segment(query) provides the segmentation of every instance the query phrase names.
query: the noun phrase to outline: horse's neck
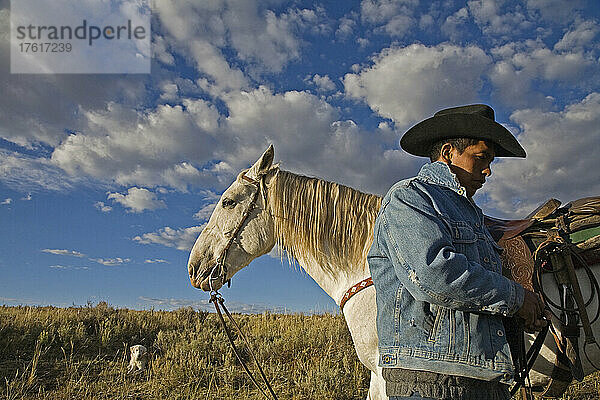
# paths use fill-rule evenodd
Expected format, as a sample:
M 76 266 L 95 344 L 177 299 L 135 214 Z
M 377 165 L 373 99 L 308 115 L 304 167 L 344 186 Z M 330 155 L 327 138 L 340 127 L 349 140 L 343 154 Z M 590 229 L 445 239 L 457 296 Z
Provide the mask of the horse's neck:
M 370 276 L 369 269 L 366 260 L 366 255 L 357 262 L 352 263 L 350 260 L 341 260 L 339 255 L 335 256 L 326 252 L 337 251 L 334 249 L 328 249 L 325 253 L 326 257 L 325 266 L 323 262 L 317 260 L 323 260 L 322 254 L 319 258 L 314 252 L 309 252 L 295 257 L 297 262 L 312 279 L 338 304 L 347 290 L 355 284 Z M 295 238 L 286 237 L 284 242 L 280 243 L 281 247 L 286 248 L 290 248 Z M 304 215 L 308 218 L 308 213 L 312 211 L 307 205 Z M 360 220 L 366 225 L 371 226 L 371 224 Z M 278 218 L 275 218 L 275 224 L 278 224 Z M 290 205 L 283 204 L 284 207 L 289 207 Z M 372 241 L 372 237 L 368 241 Z
M 367 266 L 357 266 L 349 270 L 344 270 L 339 266 L 332 265 L 338 268 L 333 272 L 328 271 L 319 264 L 312 258 L 307 257 L 302 259 L 297 260 L 299 264 L 310 277 L 338 304 L 346 291 L 355 284 L 370 276 L 369 270 Z

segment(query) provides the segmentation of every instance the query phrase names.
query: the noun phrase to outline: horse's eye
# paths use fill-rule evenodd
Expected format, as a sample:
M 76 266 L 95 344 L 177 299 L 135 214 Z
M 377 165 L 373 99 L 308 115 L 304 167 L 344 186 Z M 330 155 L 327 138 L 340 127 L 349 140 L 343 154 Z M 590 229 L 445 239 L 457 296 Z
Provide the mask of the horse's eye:
M 233 200 L 228 198 L 224 198 L 223 200 L 222 198 L 222 206 L 225 208 L 232 208 L 236 205 L 236 201 Z

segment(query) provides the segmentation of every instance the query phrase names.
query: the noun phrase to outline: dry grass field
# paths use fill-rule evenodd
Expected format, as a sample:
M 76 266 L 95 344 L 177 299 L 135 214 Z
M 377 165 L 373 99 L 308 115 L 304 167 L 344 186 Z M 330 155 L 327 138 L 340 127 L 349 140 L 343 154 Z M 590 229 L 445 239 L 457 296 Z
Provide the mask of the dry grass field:
M 215 314 L 183 309 L 171 312 L 114 309 L 103 302 L 95 306 L 64 308 L 42 307 L 0 307 L 0 355 L 1 399 L 24 399 L 261 399 L 262 395 L 253 387 L 231 350 Z M 349 333 L 341 316 L 327 315 L 283 315 L 266 313 L 259 315 L 235 315 L 236 320 L 251 339 L 253 347 L 280 399 L 365 399 L 369 375 L 355 355 Z M 140 374 L 127 374 L 129 345 L 144 344 L 152 355 L 148 370 Z M 600 375 L 596 374 L 569 390 L 564 399 L 599 399 Z

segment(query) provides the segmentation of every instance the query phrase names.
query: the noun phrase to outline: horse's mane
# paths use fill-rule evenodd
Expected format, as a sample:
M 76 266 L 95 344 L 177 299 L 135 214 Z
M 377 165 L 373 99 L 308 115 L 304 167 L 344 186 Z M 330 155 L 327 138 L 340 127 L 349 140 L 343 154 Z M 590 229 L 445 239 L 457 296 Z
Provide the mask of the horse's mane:
M 275 220 L 275 236 L 278 245 L 288 256 L 297 259 L 313 259 L 329 273 L 340 269 L 348 271 L 354 268 L 366 268 L 366 256 L 373 239 L 374 222 L 381 205 L 381 198 L 375 195 L 363 193 L 355 189 L 336 183 L 299 175 L 279 169 L 268 190 L 268 203 Z

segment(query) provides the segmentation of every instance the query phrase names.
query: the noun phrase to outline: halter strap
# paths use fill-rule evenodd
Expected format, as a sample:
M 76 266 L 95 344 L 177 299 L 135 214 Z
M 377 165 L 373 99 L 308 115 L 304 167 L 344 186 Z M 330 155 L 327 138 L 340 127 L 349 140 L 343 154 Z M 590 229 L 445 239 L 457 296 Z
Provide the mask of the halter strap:
M 261 191 L 261 186 L 260 182 L 248 177 L 244 174 L 241 178 L 256 186 L 256 191 L 253 196 L 250 204 L 244 214 L 240 222 L 234 231 L 225 247 L 218 258 L 216 263 L 213 267 L 209 276 L 209 287 L 211 291 L 213 290 L 212 283 L 213 281 L 220 280 L 222 285 L 226 284 L 227 270 L 225 263 L 229 248 L 237 236 L 243 225 L 250 214 L 254 210 L 258 196 Z
M 261 185 L 260 184 L 259 182 L 249 177 L 244 174 L 243 176 L 242 174 L 242 179 L 246 180 L 248 182 L 257 186 Z

